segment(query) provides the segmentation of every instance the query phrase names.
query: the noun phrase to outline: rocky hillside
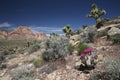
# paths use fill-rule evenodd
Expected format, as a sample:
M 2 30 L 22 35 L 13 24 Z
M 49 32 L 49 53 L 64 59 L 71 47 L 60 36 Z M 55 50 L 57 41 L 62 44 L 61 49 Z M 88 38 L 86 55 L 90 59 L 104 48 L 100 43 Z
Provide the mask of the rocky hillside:
M 45 38 L 44 40 L 40 41 L 36 41 L 30 45 L 29 44 L 31 43 L 27 43 L 29 46 L 24 47 L 20 47 L 18 46 L 12 49 L 8 50 L 6 50 L 7 48 L 2 47 L 5 49 L 2 51 L 0 51 L 0 80 L 111 80 L 119 80 L 120 78 L 120 50 L 120 22 L 120 17 L 115 18 L 110 20 L 106 20 L 102 22 L 103 25 L 98 29 L 97 30 L 96 25 L 89 27 L 81 28 L 77 34 L 73 35 L 68 38 L 64 36 L 55 36 L 46 39 L 47 36 L 43 33 L 42 32 L 34 34 L 29 27 L 20 27 L 8 33 L 4 32 L 0 32 L 1 38 L 7 38 L 4 36 L 11 35 L 11 37 L 7 37 L 8 39 L 15 38 L 13 39 L 18 39 L 24 37 L 29 39 L 34 36 L 37 39 Z M 98 56 L 97 57 L 97 63 L 94 67 L 88 66 L 90 67 L 86 66 L 84 67 L 81 59 L 80 58 L 80 54 L 82 49 L 86 47 L 86 46 L 89 47 L 93 48 L 93 54 Z M 30 34 L 31 37 L 29 37 Z M 118 34 L 117 36 L 115 35 Z M 107 37 L 109 36 L 110 38 Z M 88 61 L 88 56 L 87 59 Z
M 8 31 L 2 31 L 1 29 L 0 34 L 0 39 L 14 40 L 18 40 L 29 39 L 39 39 L 46 38 L 47 37 L 45 33 L 42 32 L 38 33 L 33 33 L 31 29 L 29 27 L 25 26 L 19 26 L 19 27 L 12 31 L 6 32 Z

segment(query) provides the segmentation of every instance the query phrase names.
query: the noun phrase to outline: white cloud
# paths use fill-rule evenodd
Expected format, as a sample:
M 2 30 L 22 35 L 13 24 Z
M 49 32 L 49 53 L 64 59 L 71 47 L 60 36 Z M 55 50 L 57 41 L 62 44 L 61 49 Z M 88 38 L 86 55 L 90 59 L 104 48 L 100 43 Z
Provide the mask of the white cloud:
M 48 27 L 36 26 L 30 26 L 34 33 L 35 32 L 46 32 L 44 33 L 48 34 L 52 32 L 58 33 L 62 33 L 62 29 L 61 28 L 53 27 Z
M 12 25 L 7 22 L 5 22 L 0 24 L 0 28 L 3 27 L 10 27 Z

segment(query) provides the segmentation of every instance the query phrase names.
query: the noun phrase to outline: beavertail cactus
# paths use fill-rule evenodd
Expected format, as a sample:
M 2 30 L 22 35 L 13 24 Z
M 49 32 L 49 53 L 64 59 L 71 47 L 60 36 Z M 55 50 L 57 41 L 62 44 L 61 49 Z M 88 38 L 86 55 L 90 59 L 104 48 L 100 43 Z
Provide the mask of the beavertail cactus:
M 80 54 L 80 58 L 83 65 L 84 64 L 86 66 L 92 66 L 96 65 L 98 61 L 97 56 L 96 56 L 92 53 L 93 49 L 94 48 L 88 48 L 84 50 L 83 53 Z

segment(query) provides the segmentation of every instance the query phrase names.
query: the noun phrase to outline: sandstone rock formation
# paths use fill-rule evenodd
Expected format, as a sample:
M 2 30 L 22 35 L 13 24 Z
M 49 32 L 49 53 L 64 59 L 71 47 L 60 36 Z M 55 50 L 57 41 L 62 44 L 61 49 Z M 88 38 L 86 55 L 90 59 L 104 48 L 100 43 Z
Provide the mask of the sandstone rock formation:
M 7 35 L 7 32 L 0 30 L 0 39 L 3 39 L 1 40 L 6 39 Z
M 37 33 L 35 34 L 35 38 L 38 40 L 47 38 L 46 34 L 42 32 Z
M 0 39 L 5 40 L 5 39 L 10 40 L 17 40 L 30 39 L 35 39 L 39 40 L 42 39 L 47 38 L 46 34 L 42 32 L 37 33 L 33 33 L 31 29 L 29 27 L 25 26 L 20 26 L 14 30 L 10 31 L 6 31 L 0 30 Z
M 17 28 L 9 33 L 8 39 L 10 40 L 14 40 L 13 39 L 15 40 L 24 39 L 34 39 L 34 35 L 35 36 L 31 29 L 29 27 L 23 26 L 21 26 Z

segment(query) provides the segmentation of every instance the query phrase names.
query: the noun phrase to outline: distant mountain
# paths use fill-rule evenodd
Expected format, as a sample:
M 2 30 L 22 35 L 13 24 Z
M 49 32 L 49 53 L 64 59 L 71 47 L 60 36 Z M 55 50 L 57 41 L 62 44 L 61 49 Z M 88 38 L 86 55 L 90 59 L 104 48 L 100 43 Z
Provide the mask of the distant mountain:
M 0 39 L 4 39 L 13 40 L 17 40 L 30 39 L 41 39 L 47 37 L 45 33 L 42 32 L 38 33 L 33 33 L 31 29 L 29 27 L 25 26 L 19 26 L 19 27 L 12 31 L 8 31 L 0 30 Z

